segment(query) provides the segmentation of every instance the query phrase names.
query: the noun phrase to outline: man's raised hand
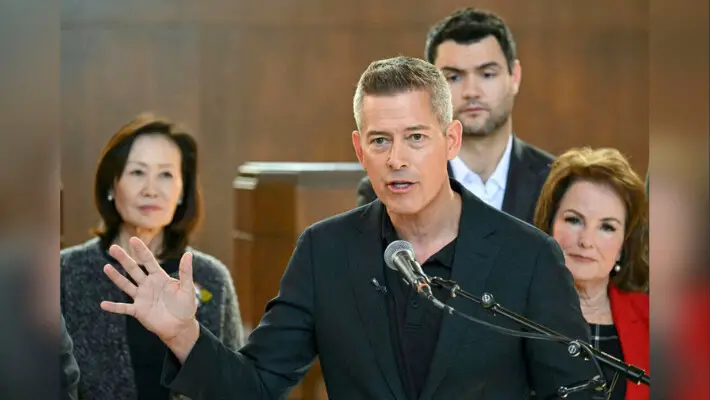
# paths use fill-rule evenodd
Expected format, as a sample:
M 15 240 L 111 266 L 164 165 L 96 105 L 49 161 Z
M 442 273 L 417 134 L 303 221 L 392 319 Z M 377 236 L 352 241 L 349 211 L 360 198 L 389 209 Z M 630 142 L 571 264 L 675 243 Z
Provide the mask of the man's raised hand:
M 148 248 L 140 239 L 133 237 L 129 241 L 135 255 L 135 260 L 130 257 L 125 250 L 115 244 L 110 247 L 109 252 L 121 265 L 135 283 L 133 283 L 109 264 L 104 265 L 104 271 L 114 284 L 133 299 L 133 303 L 120 303 L 105 301 L 101 302 L 101 309 L 112 313 L 129 315 L 137 319 L 145 328 L 154 333 L 175 352 L 179 359 L 184 359 L 199 335 L 199 326 L 195 318 L 197 306 L 192 275 L 192 253 L 185 253 L 181 259 L 179 267 L 179 280 L 172 278 L 164 271 Z M 139 265 L 143 266 L 148 274 L 142 270 Z

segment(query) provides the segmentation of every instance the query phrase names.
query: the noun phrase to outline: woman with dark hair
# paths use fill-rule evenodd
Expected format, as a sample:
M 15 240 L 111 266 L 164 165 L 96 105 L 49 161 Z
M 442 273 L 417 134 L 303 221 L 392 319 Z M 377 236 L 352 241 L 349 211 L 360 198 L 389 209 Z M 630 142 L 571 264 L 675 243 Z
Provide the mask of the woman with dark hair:
M 158 257 L 167 274 L 177 277 L 180 257 L 188 251 L 192 254 L 198 319 L 228 347 L 237 350 L 243 342 L 241 319 L 233 282 L 225 265 L 215 258 L 189 247 L 190 236 L 200 222 L 202 202 L 198 181 L 197 145 L 192 136 L 171 122 L 145 113 L 120 128 L 109 141 L 100 159 L 95 177 L 94 199 L 101 218 L 101 225 L 93 231 L 96 236 L 84 243 L 61 251 L 61 301 L 68 331 L 74 342 L 74 353 L 82 372 L 80 391 L 82 398 L 97 399 L 171 399 L 173 394 L 160 385 L 160 376 L 167 349 L 160 339 L 140 325 L 135 319 L 105 313 L 96 305 L 108 297 L 116 301 L 125 301 L 127 297 L 102 274 L 105 264 L 119 265 L 107 252 L 113 244 L 129 249 L 128 240 L 134 236 L 140 238 Z
M 645 370 L 649 371 L 649 268 L 647 255 L 648 247 L 648 207 L 644 182 L 633 170 L 623 155 L 614 149 L 570 149 L 554 162 L 538 201 L 534 217 L 534 225 L 551 235 L 560 245 L 580 298 L 582 312 L 590 326 L 593 345 L 603 351 Z M 623 381 L 624 377 L 603 365 L 606 381 L 612 389 L 611 399 L 641 400 L 650 398 L 649 387 Z

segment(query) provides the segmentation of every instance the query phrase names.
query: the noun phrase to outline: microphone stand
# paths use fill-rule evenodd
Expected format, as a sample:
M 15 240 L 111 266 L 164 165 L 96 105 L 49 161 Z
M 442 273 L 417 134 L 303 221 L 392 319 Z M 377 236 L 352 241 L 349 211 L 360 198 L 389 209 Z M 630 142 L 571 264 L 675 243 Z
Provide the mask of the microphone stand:
M 572 393 L 589 389 L 604 390 L 606 383 L 599 365 L 600 362 L 614 369 L 636 384 L 643 383 L 650 387 L 650 377 L 642 369 L 622 361 L 597 349 L 581 340 L 573 340 L 512 311 L 508 310 L 497 303 L 491 294 L 485 293 L 479 298 L 461 289 L 456 282 L 436 277 L 426 277 L 432 285 L 448 290 L 452 298 L 459 296 L 479 304 L 493 314 L 500 314 L 540 334 L 536 335 L 529 333 L 511 330 L 487 323 L 461 313 L 449 306 L 445 306 L 445 310 L 452 314 L 454 313 L 472 321 L 481 323 L 504 333 L 512 333 L 517 336 L 535 339 L 546 339 L 565 343 L 568 347 L 568 354 L 573 357 L 577 357 L 584 350 L 596 365 L 599 375 L 586 382 L 576 383 L 568 387 L 564 386 L 559 388 L 558 395 L 563 398 Z M 589 357 L 584 356 L 588 361 Z

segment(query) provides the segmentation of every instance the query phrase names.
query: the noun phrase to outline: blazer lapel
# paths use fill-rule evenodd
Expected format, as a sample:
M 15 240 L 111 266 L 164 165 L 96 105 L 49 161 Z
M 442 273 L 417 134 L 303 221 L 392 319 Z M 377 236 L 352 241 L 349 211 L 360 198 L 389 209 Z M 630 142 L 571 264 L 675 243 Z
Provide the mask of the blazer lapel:
M 540 186 L 538 183 L 539 178 L 524 158 L 524 144 L 514 136 L 513 140 L 510 163 L 507 180 L 506 189 L 502 206 L 502 211 L 507 213 L 527 222 L 531 223 L 535 203 L 537 202 L 536 187 Z
M 648 338 L 648 325 L 644 324 L 644 319 L 625 296 L 611 283 L 608 291 L 613 320 L 616 326 L 620 341 L 625 362 L 630 363 L 647 370 L 649 361 L 648 356 L 648 349 L 650 345 Z
M 650 348 L 648 319 L 643 317 L 639 309 L 637 309 L 627 295 L 622 294 L 612 283 L 609 288 L 609 297 L 613 320 L 616 326 L 622 350 L 624 361 L 643 369 L 648 372 L 650 368 L 649 347 Z M 626 383 L 626 399 L 649 399 L 649 388 L 643 385 L 637 385 L 628 380 Z
M 482 202 L 466 190 L 459 190 L 462 196 L 462 212 L 455 252 L 454 261 L 450 279 L 456 282 L 462 289 L 475 296 L 480 297 L 485 290 L 488 277 L 493 268 L 498 249 L 496 245 L 491 243 L 488 239 L 495 231 L 493 222 L 488 221 L 491 213 Z M 479 331 L 487 328 L 475 324 L 459 316 L 453 315 L 445 315 L 442 321 L 436 348 L 431 364 L 428 377 L 420 399 L 432 399 L 452 363 L 454 363 L 459 346 L 467 334 L 476 335 Z M 473 316 L 479 315 L 482 310 L 480 305 L 461 297 L 447 299 L 446 303 L 458 311 Z M 452 181 L 452 185 L 460 185 L 456 182 Z
M 375 358 L 380 369 L 391 390 L 393 397 L 397 399 L 406 399 L 402 383 L 398 372 L 390 337 L 386 298 L 382 292 L 378 290 L 372 278 L 376 279 L 378 285 L 385 285 L 383 249 L 381 238 L 381 224 L 384 208 L 381 202 L 377 200 L 369 205 L 362 213 L 359 237 L 351 242 L 349 249 L 350 259 L 348 273 L 350 282 L 355 298 L 362 326 L 365 330 Z

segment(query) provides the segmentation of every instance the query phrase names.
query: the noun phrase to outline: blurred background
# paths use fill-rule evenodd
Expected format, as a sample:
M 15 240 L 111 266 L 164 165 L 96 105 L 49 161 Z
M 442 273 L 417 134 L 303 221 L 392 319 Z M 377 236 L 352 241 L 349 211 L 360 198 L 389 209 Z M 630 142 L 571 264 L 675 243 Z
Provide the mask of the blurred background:
M 453 1 L 302 1 L 70 0 L 48 4 L 35 0 L 1 0 L 0 126 L 2 142 L 3 248 L 13 249 L 4 260 L 3 288 L 26 282 L 14 272 L 25 269 L 37 284 L 15 288 L 5 304 L 36 302 L 39 297 L 51 317 L 56 311 L 58 229 L 61 220 L 61 247 L 84 242 L 99 219 L 92 200 L 93 176 L 101 150 L 118 127 L 142 111 L 152 111 L 188 125 L 196 135 L 201 153 L 200 170 L 207 215 L 194 246 L 222 260 L 232 271 L 246 322 L 257 321 L 266 299 L 276 294 L 276 284 L 298 233 L 315 220 L 354 207 L 358 170 L 355 158 L 349 138 L 353 129 L 352 96 L 358 77 L 371 61 L 401 54 L 422 57 L 428 26 L 460 6 L 476 6 L 498 12 L 511 28 L 517 42 L 524 77 L 513 115 L 515 133 L 521 138 L 556 155 L 573 146 L 610 146 L 622 151 L 642 177 L 651 169 L 651 258 L 652 324 L 675 325 L 690 333 L 696 330 L 699 314 L 671 312 L 655 317 L 655 306 L 707 279 L 707 225 L 708 37 L 706 1 L 534 1 L 508 0 L 469 2 Z M 315 376 L 294 397 L 315 399 L 321 389 Z M 248 162 L 314 162 L 326 164 L 268 164 L 240 170 Z M 651 366 L 665 382 L 675 382 L 672 372 Z M 29 367 L 20 384 L 40 378 L 39 372 Z M 20 320 L 13 307 L 3 307 L 3 319 Z M 666 272 L 677 278 L 675 286 L 662 286 Z M 707 346 L 708 336 L 700 334 L 692 345 Z M 658 351 L 659 357 L 675 351 L 672 344 Z M 701 289 L 696 305 L 707 305 Z M 3 355 L 15 346 L 3 341 Z M 669 338 L 660 333 L 654 337 L 658 344 Z M 268 254 L 276 242 L 279 254 Z M 269 274 L 261 278 L 257 265 Z M 61 209 L 57 192 L 61 186 Z
M 61 8 L 61 121 L 64 245 L 73 245 L 87 240 L 87 230 L 98 221 L 90 190 L 97 160 L 109 137 L 124 123 L 140 112 L 149 110 L 186 124 L 196 132 L 201 154 L 200 169 L 206 204 L 206 219 L 195 246 L 231 265 L 233 258 L 231 234 L 234 214 L 232 184 L 242 163 L 253 161 L 312 162 L 356 162 L 349 134 L 353 131 L 352 98 L 358 78 L 372 60 L 400 55 L 423 57 L 428 27 L 457 8 L 472 4 L 460 1 L 377 1 L 349 2 L 313 0 L 291 1 L 104 1 L 65 0 Z M 555 154 L 575 146 L 614 146 L 630 157 L 639 175 L 646 173 L 648 161 L 648 14 L 648 1 L 579 3 L 575 1 L 478 1 L 475 6 L 490 9 L 505 18 L 517 40 L 524 77 L 514 113 L 514 130 L 522 139 Z
M 195 132 L 201 155 L 199 166 L 207 216 L 193 245 L 223 261 L 232 272 L 246 329 L 256 326 L 266 304 L 278 292 L 278 282 L 300 232 L 313 222 L 354 207 L 359 168 L 340 164 L 356 162 L 350 136 L 353 129 L 352 98 L 357 79 L 371 61 L 401 55 L 423 57 L 426 34 L 432 24 L 455 10 L 472 4 L 461 1 L 285 1 L 104 1 L 66 0 L 61 7 L 61 113 L 62 247 L 87 241 L 89 229 L 98 222 L 91 191 L 97 160 L 107 141 L 117 128 L 142 111 L 151 111 L 186 124 Z M 629 157 L 638 174 L 645 176 L 648 166 L 649 4 L 643 1 L 610 1 L 594 2 L 497 0 L 476 2 L 475 7 L 490 9 L 504 18 L 516 39 L 523 72 L 522 84 L 513 115 L 514 130 L 520 138 L 555 155 L 576 146 L 615 147 Z M 318 372 L 313 372 L 291 397 L 307 399 L 323 396 Z M 291 164 L 266 164 L 240 178 L 239 167 L 249 162 L 275 162 L 338 163 L 307 167 Z

